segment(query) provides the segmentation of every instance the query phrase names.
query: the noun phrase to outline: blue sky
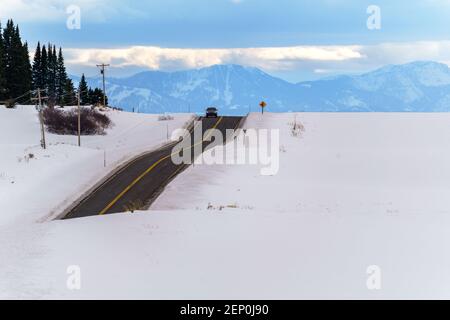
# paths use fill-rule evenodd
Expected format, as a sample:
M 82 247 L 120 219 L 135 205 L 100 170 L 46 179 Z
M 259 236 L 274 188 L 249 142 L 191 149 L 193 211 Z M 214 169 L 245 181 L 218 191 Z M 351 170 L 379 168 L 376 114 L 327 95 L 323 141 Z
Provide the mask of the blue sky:
M 95 63 L 108 62 L 113 65 L 112 74 L 117 76 L 126 75 L 142 70 L 175 70 L 207 66 L 216 63 L 236 63 L 254 66 L 291 81 L 297 81 L 333 75 L 337 73 L 355 73 L 367 71 L 385 64 L 408 62 L 414 60 L 434 60 L 450 64 L 450 0 L 377 1 L 351 0 L 168 0 L 133 1 L 98 0 L 0 0 L 0 19 L 13 18 L 21 27 L 23 36 L 33 48 L 38 40 L 55 43 L 65 48 L 70 72 L 95 74 Z M 368 30 L 366 23 L 369 16 L 366 9 L 370 5 L 377 5 L 381 10 L 381 30 Z M 69 30 L 66 25 L 69 16 L 65 10 L 71 5 L 80 7 L 81 29 Z

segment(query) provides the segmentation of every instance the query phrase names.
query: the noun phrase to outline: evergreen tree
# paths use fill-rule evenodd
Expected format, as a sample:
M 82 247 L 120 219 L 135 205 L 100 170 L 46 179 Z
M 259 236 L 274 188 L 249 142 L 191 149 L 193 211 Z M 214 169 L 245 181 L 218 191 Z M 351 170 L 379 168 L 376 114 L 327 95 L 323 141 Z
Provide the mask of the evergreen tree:
M 11 70 L 9 66 L 11 64 L 9 52 L 11 47 L 12 36 L 13 28 L 11 28 L 10 20 L 8 20 L 6 26 L 4 30 L 2 30 L 3 54 L 1 58 L 2 58 L 3 71 L 3 80 L 5 84 L 4 93 L 4 99 L 6 99 L 10 97 L 9 88 L 7 83 L 8 79 L 7 72 Z
M 56 46 L 49 43 L 47 46 L 38 42 L 35 52 L 32 64 L 30 63 L 28 45 L 26 42 L 22 43 L 19 27 L 15 25 L 12 20 L 8 20 L 5 29 L 0 25 L 0 100 L 6 100 L 22 96 L 33 89 L 39 89 L 43 90 L 42 94 L 49 97 L 49 105 L 59 104 L 63 106 L 76 104 L 76 92 L 72 81 L 68 77 L 61 47 L 57 53 Z M 89 104 L 92 97 L 99 96 L 99 92 L 88 88 L 84 74 L 80 83 L 81 101 L 83 105 Z M 27 96 L 17 102 L 23 102 L 27 101 L 29 97 Z M 99 99 L 93 98 L 95 102 Z
M 22 48 L 21 70 L 20 73 L 22 74 L 24 78 L 22 90 L 27 91 L 31 91 L 32 89 L 32 68 L 29 56 L 29 51 L 28 44 L 29 43 L 25 42 Z
M 90 104 L 94 105 L 98 105 L 99 104 L 103 105 L 103 90 L 102 90 L 98 88 L 93 89 L 89 88 L 89 98 Z M 106 105 L 108 105 L 108 99 L 106 96 Z
M 35 90 L 39 88 L 44 88 L 44 85 L 41 72 L 41 63 L 42 65 L 41 56 L 41 46 L 39 41 L 38 43 L 35 52 L 33 61 L 32 72 L 33 89 Z
M 4 56 L 5 52 L 2 27 L 1 28 L 1 23 L 0 25 L 0 100 L 2 100 L 5 98 L 6 94 L 5 71 L 4 68 Z
M 81 105 L 86 105 L 90 104 L 89 94 L 89 90 L 85 77 L 84 73 L 81 78 L 78 90 L 79 90 L 80 96 L 80 101 Z
M 13 21 L 9 20 L 3 33 L 3 62 L 4 74 L 5 88 L 7 91 L 5 95 L 8 98 L 14 98 L 22 95 L 31 89 L 31 67 L 28 54 L 28 47 L 26 43 L 22 43 L 20 35 L 19 27 L 14 25 Z
M 56 48 L 49 43 L 48 45 L 47 58 L 47 93 L 49 101 L 49 105 L 54 106 L 56 103 L 56 85 L 57 65 L 57 61 Z
M 65 82 L 65 87 L 64 91 L 65 93 L 62 100 L 63 101 L 62 105 L 68 106 L 66 105 L 72 105 L 76 104 L 77 100 L 75 89 L 73 83 L 71 79 L 67 78 Z
M 88 92 L 89 104 L 94 105 L 95 105 L 94 92 L 94 90 L 93 89 L 89 87 Z
M 54 105 L 58 103 L 62 105 L 76 103 L 76 97 L 73 82 L 68 78 L 61 47 L 58 54 L 55 45 L 50 44 L 46 45 L 42 45 L 38 42 L 35 52 L 32 64 L 30 63 L 28 45 L 26 42 L 22 43 L 19 27 L 15 25 L 12 20 L 8 20 L 5 29 L 0 25 L 0 100 L 6 100 L 19 97 L 32 90 L 39 89 L 43 90 L 42 94 L 49 97 L 49 104 Z M 84 93 L 84 103 L 89 103 L 86 82 L 86 89 L 82 89 Z M 24 98 L 17 101 L 18 103 L 27 101 L 29 97 L 25 96 Z
M 61 47 L 60 46 L 57 59 L 56 76 L 56 87 L 57 103 L 58 103 L 62 106 L 64 106 L 64 97 L 66 93 L 66 87 L 68 78 L 64 62 L 64 58 L 63 56 Z
M 47 90 L 48 88 L 48 59 L 47 50 L 45 45 L 43 45 L 42 48 L 41 52 L 41 56 L 40 71 L 39 71 L 42 82 L 42 85 L 41 90 Z

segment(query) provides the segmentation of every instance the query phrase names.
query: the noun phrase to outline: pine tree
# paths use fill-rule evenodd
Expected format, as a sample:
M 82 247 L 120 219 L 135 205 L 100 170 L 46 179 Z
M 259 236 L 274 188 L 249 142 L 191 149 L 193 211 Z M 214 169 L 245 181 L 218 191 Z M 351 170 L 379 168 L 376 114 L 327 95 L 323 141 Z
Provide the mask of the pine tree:
M 68 78 L 64 62 L 64 58 L 63 56 L 61 47 L 60 46 L 57 59 L 56 76 L 56 88 L 57 102 L 62 106 L 64 106 L 64 97 L 66 93 L 70 94 L 71 93 L 66 91 L 67 82 Z
M 57 63 L 56 48 L 49 43 L 48 45 L 47 58 L 47 86 L 46 84 L 47 89 L 47 93 L 48 97 L 49 105 L 54 106 L 56 103 L 56 81 L 57 67 Z
M 4 57 L 5 51 L 4 46 L 3 33 L 2 28 L 0 23 L 0 100 L 4 100 L 6 93 L 5 73 L 4 66 Z
M 28 54 L 28 47 L 26 43 L 22 43 L 20 35 L 19 27 L 14 25 L 13 21 L 9 20 L 3 33 L 3 57 L 4 78 L 6 83 L 5 87 L 7 91 L 6 96 L 8 98 L 14 98 L 22 95 L 31 89 L 31 67 Z
M 98 88 L 93 89 L 89 88 L 89 98 L 90 104 L 94 105 L 98 105 L 99 104 L 103 105 L 103 90 L 102 90 Z M 106 96 L 106 105 L 108 105 L 108 99 Z
M 90 87 L 89 86 L 88 93 L 89 104 L 94 105 L 95 105 L 94 90 Z
M 45 45 L 43 45 L 42 48 L 41 52 L 41 56 L 40 71 L 39 71 L 42 82 L 42 85 L 41 90 L 48 90 L 48 85 L 47 87 L 48 81 L 48 59 L 47 50 Z
M 65 83 L 65 87 L 64 91 L 65 93 L 63 97 L 63 102 L 62 104 L 66 106 L 67 105 L 74 105 L 76 102 L 77 101 L 75 89 L 73 83 L 71 79 L 67 78 Z
M 42 64 L 41 57 L 41 46 L 39 41 L 38 43 L 35 52 L 33 60 L 32 73 L 33 89 L 35 90 L 39 88 L 44 88 L 41 72 L 41 62 Z
M 8 79 L 7 72 L 11 70 L 9 66 L 11 65 L 9 50 L 10 52 L 12 37 L 12 33 L 13 29 L 11 26 L 11 22 L 9 19 L 5 28 L 2 33 L 3 39 L 3 50 L 2 61 L 4 74 L 5 90 L 5 98 L 8 98 L 10 94 L 9 89 L 7 83 Z
M 24 78 L 22 90 L 27 91 L 31 91 L 32 89 L 32 66 L 31 66 L 29 50 L 27 41 L 25 42 L 22 48 L 22 54 L 21 71 L 20 71 Z
M 81 78 L 78 90 L 79 90 L 80 96 L 80 101 L 81 105 L 86 105 L 90 104 L 89 94 L 89 90 L 85 77 L 84 73 Z

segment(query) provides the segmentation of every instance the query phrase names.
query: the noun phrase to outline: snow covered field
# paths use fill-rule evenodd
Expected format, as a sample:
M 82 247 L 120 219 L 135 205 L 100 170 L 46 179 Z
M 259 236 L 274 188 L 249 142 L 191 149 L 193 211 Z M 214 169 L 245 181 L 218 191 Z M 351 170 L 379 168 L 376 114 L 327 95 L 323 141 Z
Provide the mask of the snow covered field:
M 253 114 L 246 122 L 245 128 L 257 128 L 280 129 L 280 169 L 277 175 L 269 177 L 259 175 L 262 166 L 193 166 L 173 182 L 154 205 L 152 209 L 206 209 L 210 203 L 215 208 L 222 206 L 232 206 L 253 211 L 266 210 L 273 212 L 295 212 L 321 215 L 376 214 L 427 214 L 431 212 L 442 214 L 450 213 L 450 114 L 420 114 L 346 113 L 326 114 L 310 113 L 297 115 L 297 120 L 306 128 L 300 137 L 292 137 L 289 124 L 294 122 L 294 114 L 269 114 Z
M 158 116 L 127 113 L 116 111 L 108 112 L 114 124 L 104 136 L 82 136 L 82 148 L 77 147 L 77 137 L 48 134 L 46 138 L 48 146 L 47 151 L 40 148 L 40 128 L 35 106 L 20 106 L 12 110 L 0 106 L 0 207 L 3 212 L 0 216 L 0 226 L 13 222 L 32 222 L 52 219 L 86 191 L 120 164 L 137 155 L 155 148 L 167 142 L 167 124 L 170 131 L 183 127 L 192 117 L 186 114 L 177 115 L 173 121 L 158 121 Z M 106 154 L 106 168 L 104 166 Z
M 67 221 L 46 221 L 24 224 L 9 218 L 0 220 L 0 298 L 144 298 L 221 299 L 374 298 L 450 298 L 450 232 L 450 114 L 299 114 L 297 118 L 306 129 L 299 138 L 291 135 L 289 123 L 294 121 L 294 114 L 252 114 L 244 125 L 248 128 L 278 128 L 281 136 L 280 170 L 276 176 L 260 176 L 258 166 L 192 166 L 175 179 L 148 212 L 97 217 Z M 78 265 L 81 270 L 81 290 L 70 291 L 67 287 L 67 266 Z M 367 268 L 375 264 L 381 271 L 381 290 L 368 290 L 366 283 L 368 278 Z M 11 205 L 7 211 L 2 205 L 2 216 L 10 217 Z M 2 193 L 9 188 L 1 186 L 2 203 L 9 203 Z M 20 206 L 36 208 L 31 199 Z M 91 159 L 103 158 L 94 150 Z M 8 163 L 18 165 L 16 157 Z M 13 148 L 3 143 L 1 148 Z

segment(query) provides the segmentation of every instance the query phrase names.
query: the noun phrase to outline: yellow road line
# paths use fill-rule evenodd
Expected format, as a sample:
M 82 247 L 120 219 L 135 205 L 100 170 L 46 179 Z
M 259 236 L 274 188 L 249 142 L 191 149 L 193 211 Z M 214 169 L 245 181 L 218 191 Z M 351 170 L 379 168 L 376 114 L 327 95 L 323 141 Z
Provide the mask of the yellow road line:
M 94 194 L 113 179 L 119 175 L 121 173 L 127 169 L 136 162 L 142 158 L 148 155 L 149 154 L 144 154 L 139 156 L 125 164 L 115 173 L 109 177 L 99 186 L 90 194 L 74 207 L 64 218 L 66 218 L 73 214 L 76 208 L 80 207 L 80 206 L 91 198 L 92 198 Z M 189 133 L 190 135 L 201 122 L 201 121 L 198 122 L 200 123 L 195 124 L 190 131 Z M 197 121 L 195 120 L 194 120 L 194 124 Z M 157 151 L 159 149 L 157 149 L 153 151 Z M 162 146 L 165 147 L 167 146 Z
M 212 130 L 217 128 L 217 127 L 223 119 L 223 117 L 220 117 L 219 119 L 212 128 L 209 129 L 207 137 L 206 135 L 204 140 L 203 138 L 202 141 L 196 143 L 189 147 L 189 150 L 196 146 L 205 142 L 205 140 L 209 139 L 213 131 Z M 171 154 L 174 155 L 178 153 L 176 153 Z
M 128 191 L 140 181 L 159 164 L 163 161 L 169 158 L 176 153 L 173 153 L 169 155 L 162 158 L 157 161 L 139 176 L 118 195 L 99 213 L 99 215 L 103 215 L 117 203 Z M 215 129 L 221 121 L 222 121 L 223 117 L 220 117 L 219 119 L 211 129 Z M 188 149 L 193 149 L 191 148 L 198 144 L 194 144 Z M 203 143 L 203 139 L 202 141 L 199 143 Z

